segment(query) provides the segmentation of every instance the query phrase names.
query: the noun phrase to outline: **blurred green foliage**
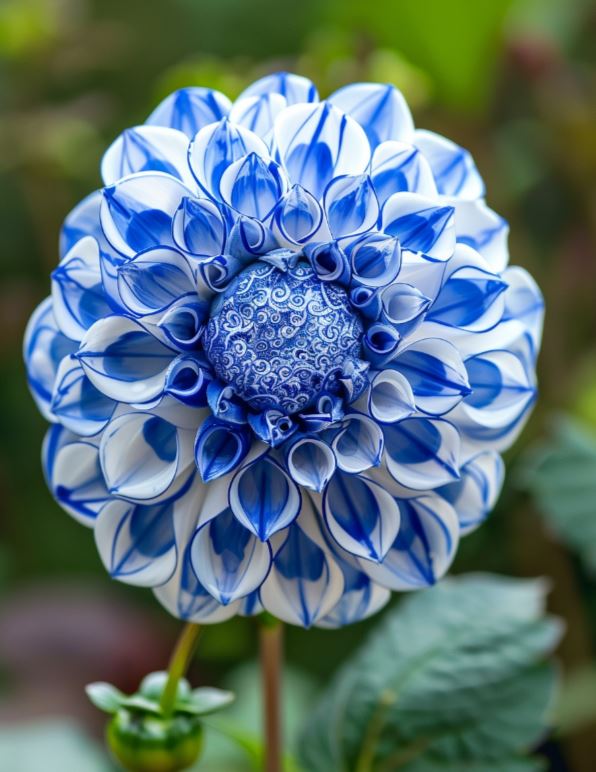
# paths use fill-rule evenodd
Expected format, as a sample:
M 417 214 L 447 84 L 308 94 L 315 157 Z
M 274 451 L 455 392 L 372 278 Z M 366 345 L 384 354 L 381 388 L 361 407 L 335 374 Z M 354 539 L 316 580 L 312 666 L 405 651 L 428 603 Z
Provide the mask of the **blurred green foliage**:
M 540 366 L 541 399 L 528 429 L 508 459 L 508 482 L 496 511 L 483 527 L 463 541 L 454 571 L 487 570 L 516 575 L 543 575 L 552 579 L 552 609 L 567 620 L 569 631 L 561 648 L 563 669 L 577 685 L 594 663 L 596 647 L 596 583 L 577 553 L 586 554 L 588 539 L 568 505 L 578 492 L 560 458 L 562 440 L 549 433 L 553 414 L 569 413 L 587 436 L 596 433 L 596 303 L 596 127 L 596 12 L 590 0 L 424 0 L 301 0 L 169 0 L 0 0 L 0 406 L 0 606 L 26 585 L 47 586 L 52 578 L 73 584 L 94 580 L 107 584 L 90 533 L 63 514 L 49 496 L 40 472 L 39 451 L 45 427 L 26 390 L 20 351 L 23 329 L 32 308 L 49 292 L 48 274 L 56 264 L 58 229 L 67 211 L 99 184 L 98 164 L 103 150 L 122 129 L 143 120 L 160 98 L 178 86 L 198 84 L 219 88 L 234 96 L 252 79 L 277 68 L 294 69 L 315 79 L 323 95 L 350 81 L 368 79 L 394 82 L 407 96 L 419 125 L 438 130 L 471 149 L 487 183 L 490 204 L 511 221 L 511 258 L 534 273 L 546 296 L 547 320 Z M 553 769 L 591 772 L 596 754 L 596 696 L 577 687 L 566 692 L 561 732 L 541 749 Z M 340 659 L 361 642 L 375 620 L 337 632 L 289 630 L 287 658 L 315 681 L 325 681 Z M 209 629 L 202 644 L 202 665 L 215 682 L 255 649 L 253 623 L 240 619 Z M 547 469 L 548 493 L 529 499 L 520 470 L 526 447 L 539 442 L 556 466 Z M 150 593 L 114 585 L 111 593 L 139 610 L 156 611 Z M 583 523 L 596 518 L 596 500 L 585 497 Z M 173 624 L 163 617 L 164 634 L 169 635 Z

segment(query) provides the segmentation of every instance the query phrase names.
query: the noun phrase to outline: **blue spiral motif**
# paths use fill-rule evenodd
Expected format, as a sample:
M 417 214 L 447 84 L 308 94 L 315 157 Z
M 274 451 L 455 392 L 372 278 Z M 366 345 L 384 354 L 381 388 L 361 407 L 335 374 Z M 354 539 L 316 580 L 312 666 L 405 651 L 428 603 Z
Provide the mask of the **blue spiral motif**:
M 346 293 L 342 288 L 321 282 L 307 263 L 303 261 L 284 271 L 265 262 L 259 262 L 244 270 L 214 302 L 203 341 L 206 353 L 218 377 L 227 384 L 254 410 L 276 409 L 288 414 L 306 409 L 322 392 L 337 393 L 339 386 L 339 377 L 358 366 L 363 327 L 353 312 Z

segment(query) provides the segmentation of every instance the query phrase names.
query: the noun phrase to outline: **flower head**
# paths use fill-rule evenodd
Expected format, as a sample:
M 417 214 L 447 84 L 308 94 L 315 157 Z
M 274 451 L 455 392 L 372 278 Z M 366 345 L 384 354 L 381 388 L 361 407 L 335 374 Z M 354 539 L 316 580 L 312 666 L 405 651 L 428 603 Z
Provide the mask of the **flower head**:
M 323 102 L 307 79 L 281 72 L 254 83 L 232 105 L 223 94 L 200 88 L 183 89 L 169 96 L 142 125 L 125 131 L 108 149 L 101 164 L 104 187 L 80 203 L 66 219 L 61 236 L 61 260 L 52 275 L 52 294 L 34 313 L 26 333 L 25 357 L 32 394 L 52 425 L 43 447 L 48 485 L 63 508 L 94 530 L 100 556 L 114 579 L 155 588 L 156 597 L 177 617 L 206 623 L 264 609 L 295 625 L 341 626 L 382 608 L 391 592 L 432 585 L 448 570 L 461 536 L 479 524 L 495 503 L 504 476 L 500 453 L 515 440 L 535 399 L 535 362 L 541 334 L 542 300 L 535 283 L 522 268 L 508 268 L 507 225 L 484 202 L 484 185 L 469 153 L 447 139 L 415 127 L 402 94 L 391 85 L 363 84 L 344 87 Z

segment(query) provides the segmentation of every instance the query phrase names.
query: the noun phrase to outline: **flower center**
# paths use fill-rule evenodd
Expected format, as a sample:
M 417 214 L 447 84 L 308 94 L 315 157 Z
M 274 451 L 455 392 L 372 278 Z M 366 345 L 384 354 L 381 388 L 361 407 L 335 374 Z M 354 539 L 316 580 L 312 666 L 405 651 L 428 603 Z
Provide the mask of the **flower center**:
M 259 261 L 239 273 L 224 292 L 215 299 L 204 336 L 205 351 L 219 379 L 230 386 L 255 411 L 276 409 L 288 414 L 303 410 L 312 404 L 322 392 L 337 393 L 340 388 L 340 378 L 358 368 L 363 326 L 350 306 L 346 292 L 340 287 L 319 280 L 307 262 L 302 261 L 284 271 L 267 262 Z

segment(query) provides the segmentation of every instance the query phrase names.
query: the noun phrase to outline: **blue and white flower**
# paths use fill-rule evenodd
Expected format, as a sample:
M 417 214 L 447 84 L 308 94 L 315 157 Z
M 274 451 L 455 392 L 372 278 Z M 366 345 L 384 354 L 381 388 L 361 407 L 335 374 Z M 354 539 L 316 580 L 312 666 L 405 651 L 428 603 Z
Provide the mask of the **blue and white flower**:
M 540 292 L 524 269 L 508 267 L 507 224 L 486 205 L 484 184 L 469 152 L 437 134 L 416 129 L 403 96 L 392 85 L 350 85 L 321 101 L 311 81 L 282 72 L 254 83 L 232 104 L 224 95 L 205 88 L 185 88 L 169 96 L 142 125 L 127 130 L 108 148 L 101 165 L 104 187 L 87 198 L 66 218 L 50 297 L 34 312 L 26 333 L 24 351 L 31 391 L 41 411 L 53 424 L 44 443 L 44 468 L 51 491 L 68 513 L 94 529 L 100 557 L 114 579 L 151 587 L 169 612 L 188 620 L 210 622 L 265 610 L 296 625 L 341 626 L 375 613 L 394 592 L 433 585 L 449 568 L 460 538 L 484 520 L 498 497 L 504 474 L 500 455 L 520 432 L 536 396 L 535 363 L 540 343 L 543 308 Z

